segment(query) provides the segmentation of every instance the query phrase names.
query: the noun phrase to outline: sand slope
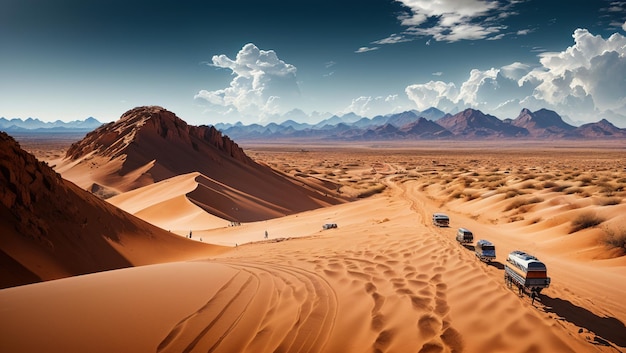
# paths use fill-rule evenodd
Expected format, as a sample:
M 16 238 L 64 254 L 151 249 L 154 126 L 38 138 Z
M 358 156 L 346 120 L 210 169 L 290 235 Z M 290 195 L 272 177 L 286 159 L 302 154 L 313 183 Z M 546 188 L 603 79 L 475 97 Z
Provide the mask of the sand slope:
M 509 248 L 532 245 L 532 240 L 521 237 L 514 243 L 500 242 L 498 226 L 478 223 L 461 214 L 452 214 L 453 226 L 468 224 L 499 244 L 498 261 L 490 265 L 478 262 L 471 251 L 453 241 L 455 228 L 434 228 L 430 223 L 430 214 L 438 208 L 437 202 L 421 192 L 417 182 L 395 183 L 389 179 L 389 187 L 383 196 L 309 212 L 297 218 L 293 216 L 262 222 L 268 229 L 284 229 L 303 238 L 275 239 L 236 247 L 230 252 L 195 261 L 147 266 L 72 278 L 0 291 L 0 302 L 6 303 L 0 330 L 6 338 L 0 345 L 3 351 L 54 351 L 218 352 L 357 352 L 370 351 L 393 352 L 583 352 L 623 350 L 626 346 L 622 335 L 626 314 L 623 307 L 598 304 L 607 297 L 601 284 L 611 282 L 616 298 L 626 294 L 623 268 L 607 262 L 604 266 L 587 266 L 585 292 L 579 292 L 569 285 L 578 278 L 566 271 L 571 263 L 544 253 L 554 285 L 544 291 L 533 307 L 529 298 L 507 288 L 502 279 L 502 259 Z M 320 224 L 330 219 L 338 220 L 339 229 L 319 231 Z M 245 226 L 228 228 L 227 232 L 243 232 Z M 313 229 L 313 219 L 318 217 L 318 226 Z M 33 335 L 47 339 L 32 340 Z
M 242 148 L 211 126 L 191 126 L 171 112 L 159 107 L 136 107 L 123 114 L 118 121 L 104 125 L 70 146 L 65 158 L 54 161 L 56 171 L 79 186 L 100 196 L 106 198 L 147 186 L 186 174 L 199 173 L 197 187 L 185 196 L 193 203 L 208 212 L 221 218 L 236 221 L 254 221 L 276 217 L 345 202 L 347 198 L 333 192 L 338 187 L 330 182 L 326 185 L 305 182 L 295 177 L 282 174 L 249 158 Z
M 149 217 L 175 225 L 189 213 L 189 223 L 199 225 L 193 239 L 229 246 L 229 251 L 220 253 L 199 248 L 173 262 L 116 270 L 1 290 L 0 351 L 23 352 L 37 351 L 234 352 L 626 352 L 626 306 L 626 258 L 620 250 L 606 245 L 605 237 L 624 223 L 623 154 L 567 154 L 560 150 L 558 155 L 532 150 L 533 155 L 469 153 L 436 150 L 433 155 L 396 151 L 371 156 L 322 153 L 321 158 L 313 153 L 292 155 L 302 168 L 293 168 L 285 153 L 279 163 L 321 181 L 333 177 L 349 186 L 357 194 L 385 185 L 383 193 L 362 200 L 234 226 L 206 227 L 188 198 L 202 185 L 204 175 L 188 174 L 143 191 L 120 195 L 120 201 Z M 534 301 L 505 286 L 502 272 L 508 252 L 517 249 L 532 252 L 546 264 L 553 283 Z M 460 246 L 454 239 L 457 227 L 471 228 L 477 239 L 488 239 L 496 244 L 498 256 L 490 265 L 478 262 L 470 246 Z M 450 228 L 435 228 L 429 220 L 434 211 L 444 211 L 451 216 Z M 599 224 L 572 231 L 575 221 L 588 213 L 602 218 Z M 338 223 L 338 229 L 322 230 L 323 223 Z M 131 246 L 127 256 L 139 256 L 139 247 Z M 119 243 L 125 246 L 133 245 L 131 237 Z M 144 260 L 160 258 L 151 252 Z M 345 171 L 341 161 L 354 166 Z
M 5 287 L 112 269 L 188 258 L 195 254 L 219 251 L 218 247 L 192 242 L 163 230 L 122 211 L 62 178 L 49 167 L 21 149 L 7 134 L 0 134 L 0 185 L 0 261 L 3 265 L 0 271 L 0 287 Z

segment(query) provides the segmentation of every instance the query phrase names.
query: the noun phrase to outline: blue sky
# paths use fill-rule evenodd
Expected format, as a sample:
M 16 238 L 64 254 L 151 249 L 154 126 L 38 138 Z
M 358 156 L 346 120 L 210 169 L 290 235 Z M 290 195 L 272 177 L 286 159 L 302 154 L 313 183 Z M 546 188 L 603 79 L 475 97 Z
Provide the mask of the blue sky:
M 70 121 L 92 116 L 103 122 L 116 120 L 126 111 L 138 105 L 161 105 L 193 125 L 242 121 L 246 123 L 280 121 L 292 116 L 302 121 L 316 122 L 326 115 L 353 112 L 368 117 L 413 109 L 422 110 L 434 106 L 451 113 L 471 106 L 502 118 L 515 118 L 521 109 L 551 108 L 576 123 L 591 122 L 606 118 L 621 128 L 626 126 L 626 1 L 582 0 L 559 1 L 553 0 L 447 0 L 249 1 L 156 1 L 0 0 L 0 116 Z M 296 108 L 302 112 L 284 115 Z

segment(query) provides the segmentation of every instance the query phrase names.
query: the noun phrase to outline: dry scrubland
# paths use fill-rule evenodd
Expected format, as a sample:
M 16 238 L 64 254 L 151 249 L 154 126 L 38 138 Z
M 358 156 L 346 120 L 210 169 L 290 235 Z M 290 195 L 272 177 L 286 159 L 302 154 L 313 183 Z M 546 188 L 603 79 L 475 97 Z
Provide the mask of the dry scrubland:
M 606 144 L 589 142 L 577 147 L 569 143 L 503 147 L 496 143 L 486 144 L 471 141 L 463 147 L 456 143 L 444 144 L 439 149 L 426 145 L 415 147 L 388 145 L 381 148 L 365 146 L 358 147 L 342 146 L 296 148 L 274 145 L 250 146 L 248 152 L 253 158 L 285 173 L 305 178 L 331 180 L 342 185 L 336 192 L 356 198 L 368 197 L 386 189 L 384 178 L 392 175 L 395 182 L 417 181 L 420 189 L 443 209 L 451 209 L 471 201 L 473 205 L 483 200 L 498 200 L 490 213 L 471 212 L 471 207 L 460 207 L 459 211 L 469 209 L 466 213 L 473 219 L 495 224 L 519 222 L 525 225 L 549 221 L 535 211 L 555 206 L 566 214 L 569 235 L 587 228 L 600 228 L 602 235 L 598 239 L 611 250 L 605 254 L 610 257 L 623 255 L 626 250 L 626 222 L 605 222 L 602 209 L 588 206 L 609 206 L 621 204 L 626 198 L 626 151 L 615 142 Z
M 521 144 L 449 142 L 376 145 L 242 145 L 250 157 L 287 174 L 301 178 L 303 184 L 340 185 L 329 192 L 352 197 L 356 201 L 234 227 L 207 227 L 193 230 L 207 242 L 231 244 L 223 253 L 190 258 L 185 261 L 96 273 L 0 291 L 0 300 L 11 304 L 11 321 L 0 325 L 0 331 L 12 338 L 0 345 L 8 351 L 259 352 L 610 352 L 626 351 L 626 259 L 624 245 L 626 221 L 626 199 L 625 143 L 533 143 Z M 535 301 L 506 287 L 503 280 L 503 268 L 508 251 L 525 249 L 545 262 L 553 282 Z M 472 229 L 476 240 L 486 238 L 497 244 L 497 260 L 487 265 L 476 260 L 471 246 L 460 246 L 453 238 L 458 226 Z M 430 224 L 431 213 L 442 210 L 451 216 L 451 228 L 437 228 Z M 322 230 L 323 223 L 338 223 L 338 229 Z M 269 230 L 269 239 L 263 240 L 263 230 Z M 57 154 L 41 149 L 44 156 Z

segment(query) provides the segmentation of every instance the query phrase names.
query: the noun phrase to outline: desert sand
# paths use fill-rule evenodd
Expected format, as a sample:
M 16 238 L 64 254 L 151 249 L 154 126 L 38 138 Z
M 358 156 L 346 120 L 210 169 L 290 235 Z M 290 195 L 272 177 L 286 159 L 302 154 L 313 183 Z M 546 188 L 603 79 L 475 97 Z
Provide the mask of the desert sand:
M 303 181 L 339 183 L 338 196 L 351 197 L 354 201 L 275 218 L 238 224 L 199 211 L 185 196 L 197 188 L 198 174 L 187 174 L 166 180 L 170 185 L 157 183 L 115 196 L 118 207 L 184 238 L 192 230 L 194 241 L 227 246 L 229 251 L 191 251 L 188 259 L 89 274 L 0 290 L 2 317 L 0 324 L 0 352 L 48 351 L 139 352 L 610 352 L 626 351 L 626 257 L 624 251 L 626 220 L 624 146 L 614 143 L 608 146 L 536 145 L 503 148 L 497 144 L 465 146 L 454 144 L 443 146 L 328 146 L 324 147 L 246 146 L 248 156 Z M 535 301 L 505 286 L 502 269 L 508 252 L 520 249 L 534 254 L 547 265 L 552 284 Z M 488 239 L 497 246 L 497 260 L 487 265 L 477 260 L 471 248 L 456 243 L 454 236 L 458 227 L 471 228 L 476 239 Z M 452 220 L 449 229 L 431 225 L 432 212 L 446 212 Z M 336 223 L 339 228 L 322 230 L 324 223 Z

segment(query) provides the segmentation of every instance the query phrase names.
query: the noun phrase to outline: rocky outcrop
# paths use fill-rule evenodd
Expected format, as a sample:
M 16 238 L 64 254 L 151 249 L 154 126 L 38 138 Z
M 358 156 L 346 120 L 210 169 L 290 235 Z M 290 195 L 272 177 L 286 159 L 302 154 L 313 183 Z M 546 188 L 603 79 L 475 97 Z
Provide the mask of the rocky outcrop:
M 248 164 L 253 162 L 237 144 L 212 126 L 191 126 L 171 112 L 161 107 L 155 106 L 147 106 L 132 109 L 123 114 L 119 120 L 102 126 L 91 132 L 82 140 L 73 144 L 67 151 L 66 157 L 74 160 L 94 152 L 99 155 L 114 158 L 131 152 L 133 144 L 140 145 L 144 140 L 159 137 L 164 145 L 172 144 L 182 146 L 190 150 L 199 151 L 199 145 L 203 144 L 214 147 L 214 151 Z
M 135 108 L 123 114 L 119 120 L 96 129 L 82 140 L 72 145 L 65 158 L 57 167 L 64 177 L 102 197 L 107 198 L 185 174 L 200 173 L 208 186 L 198 186 L 197 191 L 185 195 L 191 202 L 210 213 L 234 221 L 255 221 L 313 209 L 326 205 L 344 202 L 341 196 L 332 194 L 337 187 L 330 190 L 324 187 L 306 186 L 299 178 L 278 173 L 268 166 L 256 162 L 247 156 L 241 147 L 212 126 L 195 126 L 189 125 L 170 111 L 157 106 Z M 245 209 L 237 204 L 246 204 Z
M 77 275 L 121 268 L 160 261 L 160 257 L 168 258 L 185 254 L 192 248 L 209 245 L 189 241 L 147 223 L 119 209 L 64 179 L 50 167 L 22 149 L 13 138 L 4 133 L 0 133 L 0 230 L 0 288 Z
M 494 116 L 485 114 L 478 110 L 472 109 L 467 109 L 452 116 L 443 117 L 436 122 L 458 137 L 465 138 L 485 138 L 524 137 L 528 135 L 528 130 L 505 123 Z
M 511 121 L 511 125 L 526 129 L 529 133 L 529 136 L 536 138 L 552 138 L 561 137 L 565 134 L 575 129 L 575 127 L 564 122 L 560 116 L 554 111 L 543 109 L 533 112 L 527 109 L 522 109 L 522 110 L 517 118 Z

